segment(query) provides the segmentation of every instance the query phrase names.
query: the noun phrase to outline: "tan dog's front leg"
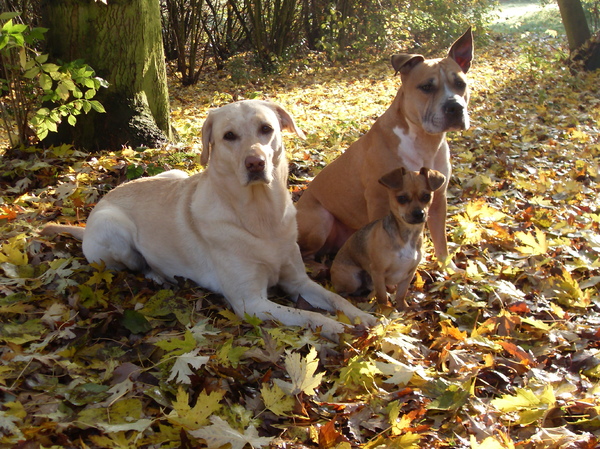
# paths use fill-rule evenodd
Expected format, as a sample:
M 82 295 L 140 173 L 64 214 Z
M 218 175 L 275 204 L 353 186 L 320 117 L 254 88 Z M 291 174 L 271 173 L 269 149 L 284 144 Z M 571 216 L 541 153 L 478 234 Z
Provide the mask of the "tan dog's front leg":
M 435 254 L 440 264 L 444 264 L 447 262 L 448 254 L 446 231 L 447 197 L 445 192 L 437 191 L 435 193 L 429 210 L 427 222 L 434 247 Z
M 309 191 L 305 191 L 301 199 L 296 205 L 297 209 L 298 241 L 301 251 L 302 256 L 305 261 L 312 261 L 317 253 L 325 246 L 327 239 L 331 232 L 334 224 L 334 218 L 331 213 L 324 208 L 311 194 Z
M 367 208 L 368 218 L 368 222 L 371 222 L 381 218 L 388 214 L 390 207 L 386 189 L 382 187 L 378 180 L 375 180 L 367 185 L 365 191 L 365 197 Z
M 356 293 L 361 287 L 362 283 L 360 274 L 362 270 L 359 266 L 351 263 L 342 262 L 340 256 L 340 252 L 332 264 L 330 272 L 331 274 L 331 282 L 336 292 L 342 295 L 350 295 Z

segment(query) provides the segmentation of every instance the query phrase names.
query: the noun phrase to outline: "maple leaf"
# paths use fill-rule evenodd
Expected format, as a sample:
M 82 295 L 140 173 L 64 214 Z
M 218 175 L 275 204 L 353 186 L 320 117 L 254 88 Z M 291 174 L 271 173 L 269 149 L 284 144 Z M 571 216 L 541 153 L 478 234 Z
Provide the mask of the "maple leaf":
M 333 419 L 323 426 L 319 427 L 318 435 L 319 449 L 352 449 L 350 444 L 343 434 L 338 431 L 335 426 L 336 418 Z
M 470 444 L 472 449 L 515 449 L 514 443 L 505 441 L 501 442 L 496 439 L 497 438 L 492 437 L 488 437 L 484 439 L 481 443 L 478 443 L 474 435 L 470 435 Z
M 420 368 L 407 365 L 396 360 L 384 353 L 378 353 L 379 357 L 387 361 L 388 362 L 378 361 L 374 362 L 376 367 L 382 374 L 390 377 L 383 382 L 397 385 L 400 387 L 405 386 L 409 383 L 415 372 Z
M 216 355 L 219 362 L 225 366 L 231 366 L 237 368 L 241 359 L 244 354 L 248 349 L 242 346 L 233 346 L 233 339 L 229 339 L 226 343 L 223 344 L 219 350 Z
M 9 240 L 0 247 L 0 263 L 7 263 L 19 266 L 27 265 L 28 261 L 28 257 L 25 251 L 26 238 L 26 234 L 20 234 L 7 239 Z
M 555 406 L 556 400 L 552 386 L 547 385 L 541 394 L 525 388 L 516 388 L 516 395 L 504 395 L 491 401 L 491 404 L 503 413 L 507 413 L 510 418 L 512 413 L 516 413 L 517 418 L 511 418 L 516 424 L 527 425 L 532 423 L 542 418 L 549 408 Z
M 94 286 L 104 283 L 109 287 L 113 279 L 114 275 L 111 271 L 107 269 L 104 263 L 91 263 L 90 265 L 96 270 L 85 284 L 89 285 Z
M 164 350 L 168 352 L 163 359 L 167 359 L 172 357 L 176 355 L 181 355 L 185 353 L 193 351 L 196 347 L 196 342 L 193 335 L 189 330 L 184 333 L 184 340 L 176 337 L 158 341 L 154 344 Z
M 290 378 L 291 382 L 286 382 L 280 379 L 275 379 L 275 381 L 283 391 L 290 395 L 296 395 L 302 392 L 308 395 L 315 395 L 315 390 L 321 383 L 324 373 L 315 374 L 318 367 L 319 360 L 316 358 L 317 354 L 316 350 L 313 346 L 306 357 L 302 358 L 301 354 L 296 352 L 292 353 L 288 352 L 284 362 L 286 370 Z
M 245 429 L 243 433 L 231 427 L 228 422 L 217 416 L 211 416 L 210 420 L 212 425 L 188 432 L 193 436 L 204 440 L 209 449 L 218 449 L 225 445 L 229 444 L 232 449 L 243 449 L 246 444 L 250 444 L 253 448 L 261 448 L 269 445 L 274 437 L 259 437 L 257 429 L 251 425 Z
M 215 391 L 208 394 L 204 391 L 199 394 L 194 407 L 189 407 L 189 394 L 180 386 L 176 395 L 176 399 L 172 404 L 173 409 L 167 416 L 168 421 L 189 431 L 198 429 L 202 426 L 206 424 L 210 416 L 222 407 L 220 402 L 226 392 L 222 391 Z
M 548 244 L 546 240 L 546 236 L 544 232 L 536 228 L 534 233 L 527 233 L 519 231 L 515 233 L 515 238 L 526 246 L 518 246 L 516 249 L 525 254 L 531 255 L 533 256 L 546 254 L 548 250 Z
M 207 363 L 211 357 L 207 356 L 199 356 L 198 353 L 201 348 L 197 348 L 192 351 L 176 357 L 176 360 L 171 370 L 171 373 L 167 381 L 175 380 L 177 383 L 190 384 L 191 382 L 190 378 L 194 373 L 190 368 L 198 369 Z
M 289 416 L 295 404 L 295 401 L 293 397 L 289 396 L 276 384 L 271 387 L 267 384 L 263 384 L 261 388 L 261 395 L 266 408 L 279 416 Z

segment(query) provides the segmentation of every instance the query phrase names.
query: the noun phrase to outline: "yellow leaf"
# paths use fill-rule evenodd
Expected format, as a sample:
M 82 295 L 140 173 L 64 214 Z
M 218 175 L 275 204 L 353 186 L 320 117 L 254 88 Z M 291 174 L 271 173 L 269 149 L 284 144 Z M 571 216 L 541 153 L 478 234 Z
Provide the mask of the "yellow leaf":
M 367 388 L 375 388 L 375 376 L 381 374 L 381 373 L 374 363 L 370 360 L 366 360 L 361 356 L 356 356 L 349 360 L 346 367 L 342 368 L 339 375 L 340 379 L 339 381 L 340 385 L 348 389 L 356 386 L 362 389 Z
M 221 408 L 220 402 L 224 395 L 224 391 L 217 391 L 207 394 L 203 390 L 197 398 L 196 404 L 192 407 L 189 406 L 189 396 L 183 387 L 179 387 L 175 402 L 172 403 L 173 409 L 167 418 L 172 424 L 179 426 L 187 430 L 196 430 L 207 424 L 210 416 Z
M 264 384 L 261 388 L 261 395 L 266 408 L 279 416 L 289 416 L 295 404 L 294 398 L 285 394 L 285 393 L 276 383 L 270 388 L 268 384 Z
M 222 365 L 227 366 L 231 366 L 236 369 L 239 364 L 240 360 L 243 355 L 248 349 L 242 346 L 233 346 L 233 339 L 229 339 L 226 343 L 223 344 L 221 348 L 217 353 L 217 359 Z
M 477 442 L 475 436 L 471 434 L 470 444 L 472 449 L 514 449 L 514 444 L 507 445 L 499 441 L 493 437 L 487 437 L 480 443 Z
M 500 221 L 506 217 L 506 214 L 488 205 L 488 203 L 483 199 L 478 199 L 478 200 L 469 202 L 466 206 L 465 211 L 469 218 L 473 219 L 477 218 L 482 221 L 488 221 L 495 222 Z
M 516 249 L 525 254 L 531 255 L 533 256 L 538 255 L 542 255 L 546 254 L 548 250 L 548 246 L 545 233 L 539 229 L 535 228 L 535 234 L 530 233 L 520 232 L 515 233 L 515 237 L 522 243 L 526 246 L 518 246 Z
M 510 414 L 517 413 L 516 419 L 513 419 L 516 424 L 528 425 L 541 419 L 549 408 L 554 407 L 556 402 L 553 386 L 547 385 L 541 394 L 528 389 L 518 388 L 515 395 L 505 395 L 491 401 L 492 405 L 502 412 Z
M 92 263 L 90 264 L 96 271 L 89 277 L 91 278 L 84 283 L 87 285 L 94 286 L 102 284 L 104 282 L 107 286 L 111 285 L 113 278 L 113 273 L 105 268 L 104 263 Z
M 288 353 L 285 359 L 285 366 L 291 381 L 292 382 L 285 382 L 275 378 L 275 382 L 287 393 L 291 395 L 296 395 L 302 392 L 308 395 L 315 395 L 315 389 L 319 386 L 324 375 L 324 373 L 315 374 L 319 361 L 316 357 L 317 353 L 313 346 L 304 359 L 299 353 Z
M 24 233 L 10 238 L 7 242 L 2 245 L 0 252 L 0 263 L 8 262 L 8 263 L 19 266 L 27 265 L 28 261 L 28 258 L 25 252 L 26 237 Z
M 439 322 L 442 328 L 441 335 L 449 337 L 454 339 L 458 341 L 462 341 L 466 339 L 467 335 L 467 331 L 461 331 L 457 328 L 453 326 L 449 320 Z

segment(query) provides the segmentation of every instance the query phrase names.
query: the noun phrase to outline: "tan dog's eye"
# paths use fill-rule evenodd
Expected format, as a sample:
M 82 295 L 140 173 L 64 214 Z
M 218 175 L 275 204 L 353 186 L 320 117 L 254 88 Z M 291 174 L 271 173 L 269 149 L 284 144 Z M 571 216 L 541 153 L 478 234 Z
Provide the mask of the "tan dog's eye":
M 461 79 L 457 79 L 455 83 L 456 88 L 462 90 L 466 88 L 467 84 Z
M 426 203 L 428 203 L 431 199 L 431 194 L 427 193 L 425 194 L 423 194 L 421 198 L 421 202 Z
M 237 135 L 234 133 L 230 131 L 229 131 L 224 134 L 223 139 L 229 141 L 233 141 L 237 139 Z
M 269 125 L 264 125 L 260 128 L 260 132 L 263 134 L 267 134 L 266 135 L 270 134 L 274 131 L 273 128 Z
M 396 199 L 399 204 L 403 205 L 408 203 L 409 202 L 409 198 L 408 197 L 404 195 L 401 195 L 396 198 Z
M 429 82 L 428 83 L 420 85 L 418 88 L 423 92 L 426 93 L 430 93 L 434 91 L 435 89 L 435 87 L 433 83 Z

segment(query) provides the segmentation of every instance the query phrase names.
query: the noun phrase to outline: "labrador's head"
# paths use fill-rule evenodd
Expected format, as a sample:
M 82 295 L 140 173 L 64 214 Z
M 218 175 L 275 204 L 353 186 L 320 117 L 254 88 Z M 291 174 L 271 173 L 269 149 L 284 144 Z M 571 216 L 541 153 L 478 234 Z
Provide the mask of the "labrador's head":
M 270 184 L 280 163 L 285 163 L 281 131 L 286 130 L 296 133 L 299 137 L 304 138 L 304 133 L 298 128 L 289 113 L 279 106 L 266 101 L 254 100 L 243 100 L 210 111 L 202 129 L 203 150 L 201 157 L 202 166 L 209 164 L 209 169 L 222 176 L 234 174 L 243 186 L 259 183 Z

